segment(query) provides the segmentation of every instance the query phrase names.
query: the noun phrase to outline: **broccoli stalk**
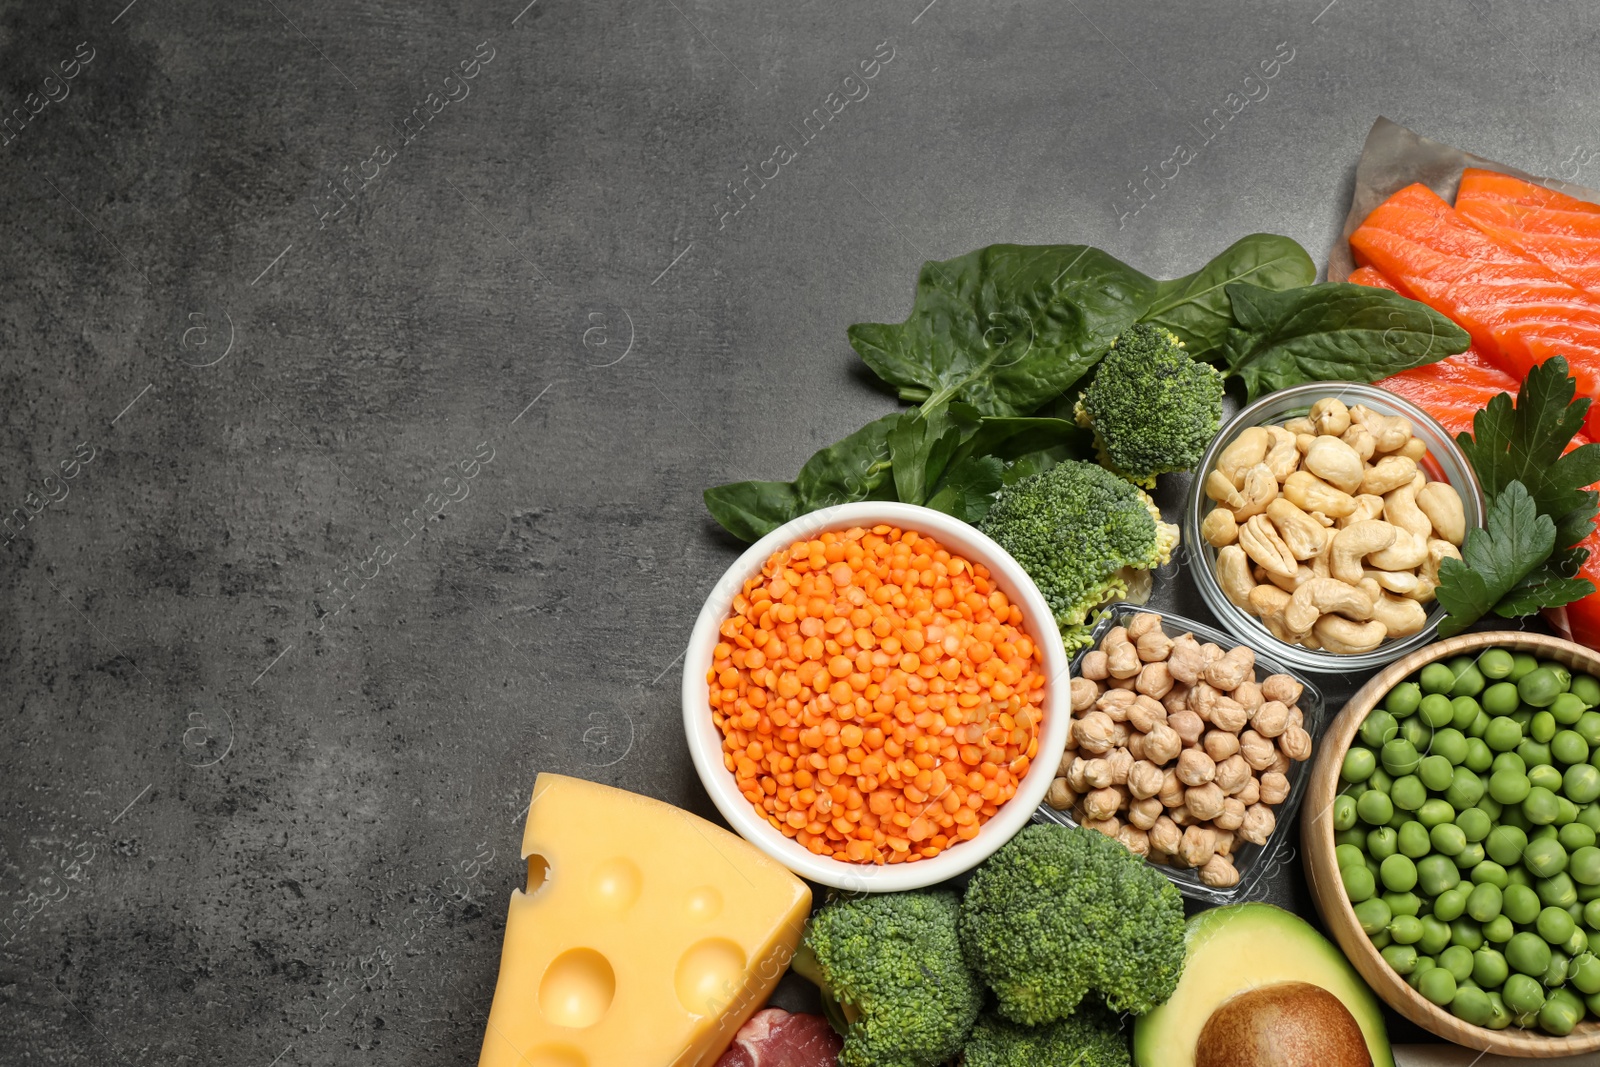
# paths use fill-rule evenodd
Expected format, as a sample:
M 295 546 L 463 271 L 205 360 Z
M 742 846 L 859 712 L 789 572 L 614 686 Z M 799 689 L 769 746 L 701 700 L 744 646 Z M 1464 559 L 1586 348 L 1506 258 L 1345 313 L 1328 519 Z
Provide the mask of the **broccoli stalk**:
M 1127 1037 L 1119 1028 L 1115 1018 L 1099 1006 L 1085 1004 L 1071 1017 L 1040 1027 L 1021 1026 L 994 1014 L 985 1014 L 976 1025 L 964 1051 L 962 1067 L 1130 1067 L 1131 1061 Z
M 1143 1014 L 1170 998 L 1182 973 L 1185 955 L 1183 906 L 1180 895 L 1167 877 L 1112 839 L 1090 829 L 1035 825 L 1023 829 L 974 872 L 963 901 L 959 925 L 967 961 L 996 994 L 1000 1015 L 1019 1024 L 1039 1025 L 1071 1016 L 1087 993 L 1098 992 L 1111 1010 Z
M 1043 593 L 1070 653 L 1090 643 L 1091 611 L 1116 599 L 1143 604 L 1151 592 L 1150 570 L 1167 562 L 1179 540 L 1178 527 L 1160 521 L 1160 514 L 1149 495 L 1097 464 L 1069 460 L 1002 489 L 979 528 L 1017 560 Z
M 1135 324 L 1118 337 L 1097 368 L 1096 375 L 1075 407 L 1078 424 L 1093 428 L 1103 463 L 1137 484 L 1152 488 L 1159 474 L 1193 469 L 1220 428 L 1224 377 L 1214 367 L 1191 358 L 1175 335 L 1147 324 Z
M 794 970 L 818 983 L 829 1020 L 846 1037 L 838 1060 L 840 1067 L 936 1067 L 959 1053 L 982 1005 L 983 989 L 963 959 L 957 928 L 958 898 L 948 891 L 919 891 L 834 899 L 822 907 L 809 921 L 800 950 L 791 964 Z

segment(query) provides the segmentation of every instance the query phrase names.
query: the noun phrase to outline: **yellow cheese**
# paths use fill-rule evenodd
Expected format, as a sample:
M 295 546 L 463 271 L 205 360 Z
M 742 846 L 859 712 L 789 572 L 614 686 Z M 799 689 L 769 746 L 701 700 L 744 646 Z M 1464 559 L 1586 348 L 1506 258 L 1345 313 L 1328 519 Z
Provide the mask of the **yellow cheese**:
M 704 1067 L 715 1062 L 744 1021 L 763 1003 L 790 961 L 809 911 L 811 896 L 806 884 L 742 839 L 689 813 L 653 799 L 569 777 L 541 773 L 535 785 L 521 850 L 529 871 L 527 891 L 512 891 L 501 962 L 479 1067 Z

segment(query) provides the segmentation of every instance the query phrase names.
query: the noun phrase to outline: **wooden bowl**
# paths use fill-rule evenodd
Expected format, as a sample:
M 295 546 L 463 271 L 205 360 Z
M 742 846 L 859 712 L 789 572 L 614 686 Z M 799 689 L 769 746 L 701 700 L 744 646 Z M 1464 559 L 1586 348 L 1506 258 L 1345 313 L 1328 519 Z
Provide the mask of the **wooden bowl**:
M 1562 663 L 1574 671 L 1600 675 L 1600 653 L 1577 644 L 1548 636 L 1515 632 L 1486 632 L 1462 635 L 1432 644 L 1401 658 L 1376 675 L 1355 694 L 1322 736 L 1303 807 L 1302 839 L 1307 877 L 1318 909 L 1340 948 L 1382 1000 L 1414 1023 L 1445 1040 L 1477 1050 L 1514 1057 L 1555 1058 L 1600 1050 L 1600 1022 L 1589 1017 L 1564 1038 L 1514 1027 L 1499 1031 L 1471 1025 L 1422 997 L 1384 961 L 1358 923 L 1336 867 L 1332 804 L 1342 785 L 1339 777 L 1343 759 L 1362 721 L 1393 687 L 1429 663 L 1498 646 Z

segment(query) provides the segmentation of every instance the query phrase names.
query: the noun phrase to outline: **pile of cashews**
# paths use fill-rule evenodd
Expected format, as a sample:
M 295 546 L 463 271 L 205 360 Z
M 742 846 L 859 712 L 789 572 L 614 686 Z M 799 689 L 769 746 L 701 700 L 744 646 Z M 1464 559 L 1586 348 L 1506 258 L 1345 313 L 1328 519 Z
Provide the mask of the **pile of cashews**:
M 1411 421 L 1327 397 L 1313 403 L 1308 415 L 1275 425 L 1249 427 L 1224 449 L 1204 482 L 1205 495 L 1216 504 L 1201 523 L 1202 538 L 1217 549 L 1216 578 L 1227 600 L 1259 620 L 1279 640 L 1338 654 L 1369 653 L 1387 639 L 1407 637 L 1424 629 L 1443 558 L 1457 558 L 1466 531 L 1462 498 L 1448 482 L 1429 479 L 1420 463 L 1427 455 L 1426 443 L 1413 435 Z

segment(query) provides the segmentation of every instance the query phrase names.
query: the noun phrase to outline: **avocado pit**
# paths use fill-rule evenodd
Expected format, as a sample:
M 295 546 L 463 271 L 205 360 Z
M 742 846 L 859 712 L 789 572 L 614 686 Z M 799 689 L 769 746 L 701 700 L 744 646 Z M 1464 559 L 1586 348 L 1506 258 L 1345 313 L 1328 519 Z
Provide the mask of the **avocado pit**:
M 1195 1067 L 1371 1067 L 1373 1062 L 1358 1022 L 1337 996 L 1319 986 L 1299 981 L 1282 981 L 1238 992 L 1216 1008 L 1202 1028 L 1195 1049 Z

